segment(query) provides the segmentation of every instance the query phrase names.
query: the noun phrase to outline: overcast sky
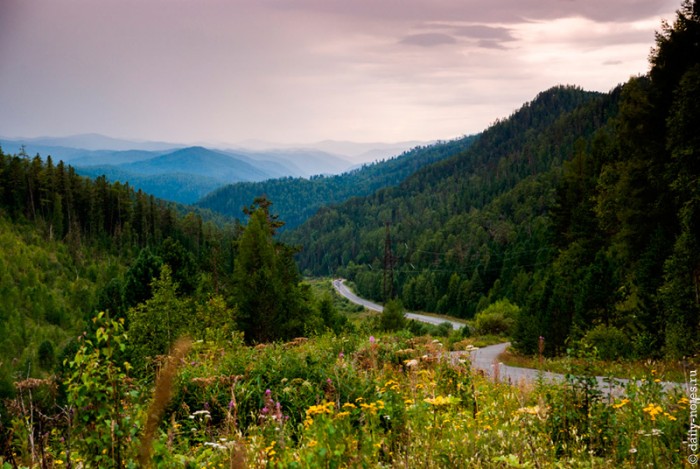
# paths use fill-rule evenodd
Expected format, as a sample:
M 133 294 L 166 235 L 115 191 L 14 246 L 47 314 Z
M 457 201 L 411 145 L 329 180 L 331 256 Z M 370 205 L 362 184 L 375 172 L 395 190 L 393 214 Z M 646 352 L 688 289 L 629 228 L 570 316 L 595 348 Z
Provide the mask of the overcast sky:
M 117 137 L 178 142 L 239 142 L 249 139 L 293 143 L 325 140 L 384 141 L 447 139 L 483 130 L 496 119 L 505 117 L 539 92 L 557 84 L 574 84 L 590 90 L 607 91 L 631 76 L 648 72 L 647 58 L 662 18 L 672 20 L 681 0 L 110 0 L 0 0 L 0 135 L 8 137 L 58 136 L 95 132 Z

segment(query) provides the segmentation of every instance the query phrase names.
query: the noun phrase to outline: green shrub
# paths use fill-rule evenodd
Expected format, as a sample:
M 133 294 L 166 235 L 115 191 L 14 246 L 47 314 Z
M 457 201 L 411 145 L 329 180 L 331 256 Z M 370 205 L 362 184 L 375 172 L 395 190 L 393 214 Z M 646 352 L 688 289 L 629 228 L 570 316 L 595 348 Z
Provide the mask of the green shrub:
M 631 355 L 632 347 L 630 341 L 624 332 L 613 326 L 609 326 L 600 324 L 587 332 L 580 341 L 587 345 L 596 348 L 600 359 L 607 360 L 614 360 L 620 358 L 626 358 Z
M 55 363 L 55 353 L 53 345 L 51 341 L 45 339 L 39 346 L 37 354 L 38 354 L 38 362 L 41 367 L 45 370 L 50 370 Z
M 507 299 L 502 299 L 493 303 L 475 316 L 474 324 L 477 334 L 486 335 L 490 334 L 499 335 L 510 335 L 516 323 L 520 310 L 518 306 L 513 304 Z
M 380 316 L 380 326 L 383 331 L 396 331 L 402 329 L 406 326 L 406 320 L 404 316 L 404 307 L 400 300 L 390 300 L 385 306 L 383 311 Z
M 66 381 L 67 399 L 74 413 L 72 434 L 72 443 L 75 449 L 82 456 L 87 467 L 115 468 L 123 466 L 127 459 L 127 448 L 138 430 L 131 404 L 138 396 L 137 392 L 130 392 L 127 376 L 130 364 L 121 360 L 126 344 L 127 337 L 123 327 L 123 318 L 118 321 L 110 320 L 101 312 L 95 317 L 94 322 L 97 327 L 94 339 L 83 338 L 79 348 L 73 359 L 68 365 L 70 371 Z

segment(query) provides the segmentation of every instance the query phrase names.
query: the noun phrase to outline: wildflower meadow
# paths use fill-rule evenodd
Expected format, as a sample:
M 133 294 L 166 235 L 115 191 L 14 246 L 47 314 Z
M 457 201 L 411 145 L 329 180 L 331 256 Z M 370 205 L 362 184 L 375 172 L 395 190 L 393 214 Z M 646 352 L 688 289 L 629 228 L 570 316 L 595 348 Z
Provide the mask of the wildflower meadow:
M 127 339 L 119 322 L 105 320 L 94 342 L 83 343 L 73 362 L 66 364 L 64 376 L 17 384 L 18 396 L 5 407 L 13 416 L 6 443 L 12 455 L 0 461 L 2 469 L 18 467 L 76 468 L 89 467 L 329 468 L 374 467 L 430 468 L 657 467 L 688 467 L 687 429 L 690 402 L 681 389 L 665 393 L 651 369 L 645 378 L 631 382 L 620 395 L 607 395 L 587 384 L 586 376 L 573 376 L 561 383 L 534 382 L 500 383 L 472 370 L 467 352 L 450 351 L 431 337 L 415 337 L 406 332 L 391 335 L 337 334 L 254 347 L 245 345 L 239 335 L 222 342 L 180 342 L 168 358 L 163 356 L 150 381 L 130 378 L 130 366 L 120 360 L 119 351 Z

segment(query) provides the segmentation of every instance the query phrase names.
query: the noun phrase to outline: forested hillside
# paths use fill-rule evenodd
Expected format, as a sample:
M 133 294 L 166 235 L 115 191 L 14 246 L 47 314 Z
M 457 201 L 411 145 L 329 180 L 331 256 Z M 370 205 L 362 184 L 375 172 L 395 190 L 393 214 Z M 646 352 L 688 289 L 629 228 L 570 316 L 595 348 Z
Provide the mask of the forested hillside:
M 323 329 L 334 313 L 326 308 L 323 318 L 310 291 L 301 287 L 291 249 L 272 239 L 277 222 L 268 214 L 269 204 L 263 200 L 247 210 L 254 222 L 249 230 L 239 224 L 205 221 L 200 215 L 118 183 L 110 184 L 103 177 L 93 180 L 77 175 L 72 167 L 24 154 L 8 155 L 0 151 L 0 397 L 12 394 L 12 378 L 41 376 L 62 365 L 62 357 L 71 358 L 76 337 L 91 324 L 91 320 L 100 310 L 124 321 L 130 337 L 128 353 L 132 364 L 146 366 L 149 358 L 165 352 L 175 338 L 182 334 L 203 338 L 243 331 L 248 342 L 287 338 Z M 260 332 L 258 320 L 269 326 Z
M 423 169 L 397 187 L 381 190 L 370 196 L 322 210 L 295 231 L 293 239 L 305 247 L 299 258 L 303 268 L 314 273 L 336 273 L 353 278 L 362 294 L 376 299 L 393 290 L 409 308 L 448 313 L 468 318 L 500 298 L 507 298 L 522 308 L 514 343 L 523 351 L 536 352 L 538 337 L 544 336 L 547 354 L 562 353 L 570 339 L 618 341 L 621 354 L 680 356 L 697 351 L 700 292 L 700 187 L 699 142 L 700 114 L 700 13 L 696 2 L 685 2 L 674 24 L 665 26 L 658 35 L 648 75 L 633 79 L 604 96 L 570 88 L 555 88 L 543 93 L 507 119 L 490 127 L 468 151 Z
M 460 152 L 469 147 L 474 140 L 474 135 L 452 141 L 439 143 L 423 147 L 417 147 L 389 160 L 366 165 L 361 168 L 336 176 L 317 176 L 309 178 L 288 178 L 274 179 L 261 182 L 247 182 L 234 184 L 223 187 L 204 197 L 197 205 L 233 217 L 238 217 L 246 205 L 256 197 L 264 196 L 275 202 L 275 210 L 286 223 L 287 228 L 296 227 L 311 216 L 321 207 L 342 202 L 352 197 L 368 195 L 381 188 L 392 186 L 397 184 L 422 167 Z
M 130 155 L 134 153 L 138 154 L 144 152 L 113 152 L 110 164 L 96 164 L 90 162 L 90 157 L 84 157 L 76 169 L 79 174 L 96 178 L 104 175 L 111 182 L 129 183 L 133 187 L 160 198 L 181 203 L 190 204 L 195 202 L 205 195 L 227 183 L 240 181 L 263 180 L 279 174 L 279 169 L 273 172 L 257 167 L 255 163 L 229 154 L 200 147 L 187 147 L 162 154 L 153 151 L 148 158 L 140 158 L 133 161 L 128 161 Z
M 508 119 L 497 123 L 481 134 L 471 148 L 441 162 L 424 168 L 398 186 L 378 191 L 370 197 L 355 199 L 337 208 L 325 208 L 296 231 L 293 238 L 305 246 L 300 258 L 302 266 L 314 272 L 330 272 L 339 268 L 350 269 L 347 273 L 354 278 L 363 293 L 377 299 L 381 298 L 385 241 L 385 223 L 389 223 L 394 247 L 394 268 L 399 291 L 405 283 L 418 285 L 419 290 L 435 288 L 437 292 L 456 270 L 469 278 L 474 266 L 494 257 L 499 242 L 506 242 L 516 228 L 529 228 L 506 220 L 507 211 L 484 209 L 494 198 L 511 190 L 524 179 L 529 178 L 534 186 L 521 193 L 521 199 L 543 186 L 536 176 L 559 164 L 567 157 L 579 135 L 575 127 L 582 127 L 590 133 L 603 124 L 615 108 L 615 99 L 574 88 L 559 87 L 543 93 Z M 407 307 L 464 314 L 461 305 L 445 301 L 444 307 L 437 308 L 437 293 L 416 291 L 416 298 L 405 297 Z M 524 206 L 525 211 L 518 213 L 518 221 L 526 221 L 537 207 Z M 534 231 L 533 244 L 537 245 L 539 232 Z M 534 218 L 530 232 L 537 222 Z

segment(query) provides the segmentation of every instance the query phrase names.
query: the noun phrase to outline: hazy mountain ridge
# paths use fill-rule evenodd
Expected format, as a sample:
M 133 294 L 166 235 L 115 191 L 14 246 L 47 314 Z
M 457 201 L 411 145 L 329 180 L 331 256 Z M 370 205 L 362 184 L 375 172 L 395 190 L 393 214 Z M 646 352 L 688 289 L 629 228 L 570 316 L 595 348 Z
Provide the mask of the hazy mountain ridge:
M 536 174 L 545 172 L 565 158 L 578 135 L 558 128 L 556 122 L 577 120 L 571 115 L 584 105 L 603 99 L 601 94 L 588 92 L 572 87 L 556 87 L 540 94 L 509 117 L 498 122 L 480 134 L 473 146 L 464 151 L 421 168 L 395 187 L 387 187 L 364 197 L 356 198 L 332 208 L 325 208 L 289 235 L 292 240 L 306 247 L 300 257 L 301 266 L 314 272 L 334 271 L 351 261 L 381 269 L 384 245 L 384 226 L 386 222 L 392 223 L 395 238 L 408 243 L 408 250 L 440 251 L 449 236 L 455 236 L 454 243 L 466 236 L 460 227 L 470 212 L 481 209 L 499 195 L 512 189 L 523 180 Z M 589 134 L 602 123 L 593 124 L 590 111 L 585 114 Z M 362 292 L 377 299 L 379 290 Z
M 237 183 L 220 188 L 203 198 L 197 205 L 232 217 L 241 217 L 243 207 L 249 205 L 256 197 L 265 196 L 274 203 L 272 211 L 285 221 L 287 229 L 296 227 L 311 216 L 322 207 L 342 202 L 352 197 L 367 195 L 379 189 L 398 184 L 420 168 L 463 151 L 475 141 L 475 135 L 449 141 L 414 148 L 390 159 L 365 165 L 342 174 L 333 176 L 318 176 L 310 178 L 281 178 L 257 182 Z
M 237 150 L 215 150 L 198 146 L 181 148 L 173 144 L 157 142 L 136 142 L 120 140 L 94 134 L 59 138 L 46 137 L 31 139 L 0 139 L 0 144 L 7 153 L 50 156 L 55 163 L 61 160 L 75 166 L 77 173 L 93 177 L 104 175 L 111 181 L 129 182 L 132 186 L 163 198 L 181 203 L 191 204 L 210 192 L 228 183 L 242 181 L 258 181 L 289 176 L 309 176 L 317 174 L 334 174 L 348 169 L 352 163 L 337 156 L 316 150 L 289 149 L 265 151 Z M 85 148 L 59 146 L 62 144 L 80 145 Z M 112 149 L 99 148 L 111 145 Z

